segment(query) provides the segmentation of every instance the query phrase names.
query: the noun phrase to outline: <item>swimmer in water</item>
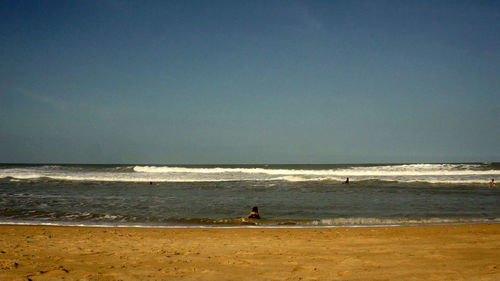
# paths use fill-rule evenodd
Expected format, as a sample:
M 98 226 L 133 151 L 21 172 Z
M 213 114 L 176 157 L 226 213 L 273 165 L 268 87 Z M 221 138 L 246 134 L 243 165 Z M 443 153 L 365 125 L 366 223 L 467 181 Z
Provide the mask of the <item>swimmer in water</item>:
M 496 186 L 495 180 L 494 182 L 494 179 L 491 179 L 491 182 L 489 184 L 491 189 L 492 188 Z
M 260 219 L 260 216 L 258 211 L 258 207 L 256 206 L 255 206 L 251 209 L 253 210 L 249 213 L 248 218 Z
M 350 182 L 349 183 L 349 178 L 347 177 L 344 183 L 345 184 L 349 184 Z

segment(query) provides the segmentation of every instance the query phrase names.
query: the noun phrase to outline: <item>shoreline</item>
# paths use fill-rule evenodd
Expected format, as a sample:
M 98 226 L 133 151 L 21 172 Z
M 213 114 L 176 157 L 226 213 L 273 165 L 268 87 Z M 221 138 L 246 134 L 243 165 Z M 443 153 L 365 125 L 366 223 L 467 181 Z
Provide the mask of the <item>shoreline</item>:
M 66 227 L 78 227 L 101 228 L 127 228 L 162 229 L 212 229 L 245 229 L 249 228 L 264 229 L 285 229 L 289 228 L 294 229 L 303 229 L 330 228 L 363 228 L 394 227 L 417 226 L 438 226 L 469 225 L 500 224 L 500 218 L 493 218 L 495 219 L 481 220 L 475 220 L 460 222 L 435 222 L 413 223 L 399 223 L 377 224 L 371 224 L 319 225 L 287 224 L 289 223 L 279 224 L 271 224 L 267 225 L 263 224 L 242 224 L 238 225 L 230 224 L 182 225 L 157 225 L 137 224 L 133 225 L 129 224 L 89 224 L 50 222 L 45 223 L 41 222 L 0 222 L 0 226 L 43 226 Z
M 500 262 L 497 257 L 500 250 L 500 223 L 489 224 L 475 224 L 360 227 L 322 227 L 300 228 L 285 227 L 277 228 L 262 227 L 224 228 L 217 227 L 199 228 L 86 227 L 60 226 L 0 225 L 0 279 L 7 280 L 196 280 L 452 280 L 500 280 Z

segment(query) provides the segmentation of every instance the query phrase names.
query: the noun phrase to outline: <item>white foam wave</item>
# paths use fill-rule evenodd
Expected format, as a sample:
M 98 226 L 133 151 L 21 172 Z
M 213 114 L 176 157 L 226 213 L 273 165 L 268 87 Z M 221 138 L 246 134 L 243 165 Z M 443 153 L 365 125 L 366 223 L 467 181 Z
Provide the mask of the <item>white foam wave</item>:
M 146 173 L 181 173 L 204 174 L 222 174 L 226 173 L 233 174 L 239 173 L 244 174 L 285 175 L 304 175 L 327 176 L 344 176 L 348 175 L 353 176 L 429 176 L 436 175 L 440 176 L 445 175 L 482 175 L 499 174 L 499 171 L 491 170 L 478 170 L 479 165 L 435 164 L 412 164 L 410 165 L 369 166 L 357 166 L 352 168 L 334 169 L 311 170 L 297 169 L 281 169 L 249 168 L 198 168 L 155 166 L 136 166 L 132 169 L 137 172 Z
M 280 177 L 272 178 L 275 180 L 280 180 L 294 182 L 308 181 L 308 179 L 303 177 L 295 176 L 284 176 Z
M 368 181 L 372 180 L 385 181 L 443 183 L 470 184 L 483 184 L 491 179 L 500 177 L 500 170 L 488 169 L 478 164 L 411 164 L 407 165 L 356 166 L 336 168 L 334 166 L 326 169 L 294 169 L 272 168 L 243 168 L 239 167 L 231 168 L 214 167 L 206 168 L 177 167 L 159 166 L 136 166 L 125 169 L 90 169 L 59 166 L 49 166 L 14 168 L 0 169 L 0 178 L 9 178 L 13 180 L 33 180 L 43 178 L 58 180 L 77 181 L 140 182 L 204 182 L 227 181 L 287 181 L 291 182 L 310 181 L 341 181 L 348 177 L 353 181 Z
M 348 226 L 367 225 L 365 226 L 374 225 L 410 225 L 433 224 L 450 224 L 473 223 L 500 223 L 500 218 L 492 218 L 488 219 L 482 218 L 440 218 L 436 217 L 430 218 L 379 218 L 361 217 L 356 218 L 344 218 L 324 219 L 312 222 L 313 225 L 329 225 Z

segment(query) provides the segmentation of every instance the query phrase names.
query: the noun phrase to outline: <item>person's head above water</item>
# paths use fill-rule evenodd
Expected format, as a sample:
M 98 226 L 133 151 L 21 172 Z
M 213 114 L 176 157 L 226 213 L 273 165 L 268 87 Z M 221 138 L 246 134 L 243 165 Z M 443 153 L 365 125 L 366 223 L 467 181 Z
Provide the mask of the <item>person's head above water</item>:
M 258 211 L 258 207 L 256 206 L 255 206 L 251 209 L 253 210 L 249 213 L 248 218 L 256 219 L 260 219 L 260 216 Z

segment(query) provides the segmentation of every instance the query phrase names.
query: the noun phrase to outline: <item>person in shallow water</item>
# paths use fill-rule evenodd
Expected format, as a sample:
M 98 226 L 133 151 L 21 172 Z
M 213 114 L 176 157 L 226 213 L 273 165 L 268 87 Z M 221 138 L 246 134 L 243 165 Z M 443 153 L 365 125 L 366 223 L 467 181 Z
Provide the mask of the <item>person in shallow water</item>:
M 251 218 L 260 219 L 260 216 L 258 211 L 258 207 L 256 206 L 255 206 L 251 209 L 253 210 L 249 213 L 248 218 Z
M 490 187 L 495 187 L 496 185 L 495 181 L 493 180 L 495 179 L 491 179 L 491 182 L 489 183 Z
M 349 183 L 349 178 L 347 177 L 344 183 L 345 184 L 349 184 L 350 182 Z

